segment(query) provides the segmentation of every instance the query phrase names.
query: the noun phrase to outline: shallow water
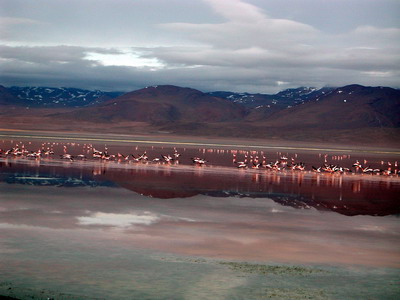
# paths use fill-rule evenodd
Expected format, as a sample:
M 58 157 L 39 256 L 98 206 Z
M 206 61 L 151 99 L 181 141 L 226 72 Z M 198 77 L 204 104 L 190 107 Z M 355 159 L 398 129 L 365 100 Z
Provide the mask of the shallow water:
M 53 297 L 57 299 L 331 299 L 398 299 L 399 293 L 400 266 L 399 181 L 397 177 L 327 174 L 317 174 L 310 172 L 267 172 L 263 170 L 238 170 L 232 166 L 232 153 L 203 152 L 212 163 L 204 167 L 191 166 L 189 158 L 199 149 L 178 149 L 184 154 L 179 165 L 128 164 L 115 162 L 80 161 L 68 162 L 55 159 L 29 160 L 21 158 L 1 158 L 0 166 L 0 294 L 17 296 L 22 299 Z M 172 149 L 148 147 L 148 153 L 172 152 Z M 319 153 L 305 153 L 301 158 L 319 160 Z M 250 262 L 235 265 L 229 262 Z M 367 158 L 379 162 L 379 157 Z M 300 266 L 295 271 L 291 266 Z

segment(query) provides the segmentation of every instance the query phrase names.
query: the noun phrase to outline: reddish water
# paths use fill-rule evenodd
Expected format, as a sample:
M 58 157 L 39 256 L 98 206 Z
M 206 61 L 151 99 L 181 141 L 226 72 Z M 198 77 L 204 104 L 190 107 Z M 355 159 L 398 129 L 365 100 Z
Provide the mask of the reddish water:
M 1 166 L 4 180 L 15 180 L 6 177 L 12 174 L 19 176 L 24 174 L 45 177 L 65 178 L 69 177 L 98 182 L 107 181 L 140 194 L 160 198 L 173 198 L 190 197 L 199 194 L 224 197 L 233 196 L 261 198 L 270 198 L 281 204 L 301 208 L 315 207 L 320 210 L 330 210 L 347 215 L 383 215 L 398 214 L 400 210 L 398 202 L 400 191 L 400 181 L 397 175 L 388 176 L 365 174 L 351 166 L 356 161 L 374 168 L 390 168 L 397 174 L 397 158 L 393 156 L 359 154 L 321 153 L 311 151 L 303 153 L 196 148 L 183 148 L 144 146 L 121 146 L 115 145 L 45 142 L 47 143 L 4 141 L 0 148 L 7 149 L 15 147 L 31 151 L 39 149 L 55 151 L 55 155 L 45 156 L 41 159 L 30 159 L 3 155 Z M 268 162 L 279 160 L 283 156 L 287 157 L 289 163 L 304 162 L 306 167 L 306 171 L 296 171 L 284 169 L 277 171 L 251 169 L 252 162 L 256 160 Z M 146 151 L 150 162 L 137 162 L 114 159 L 110 161 L 92 158 L 93 148 L 102 151 L 107 150 L 109 154 L 132 154 L 137 157 Z M 351 168 L 352 172 L 341 174 L 316 173 L 311 171 L 311 166 L 319 166 L 326 163 Z M 153 163 L 151 159 L 165 155 L 173 156 L 175 149 L 181 156 L 170 164 L 164 163 Z M 76 155 L 83 154 L 87 156 L 86 160 L 60 160 L 59 156 L 65 153 Z M 193 165 L 192 157 L 203 157 L 207 162 L 205 166 Z M 250 168 L 246 170 L 237 168 L 235 161 L 242 161 L 246 160 Z M 36 179 L 35 184 L 41 184 Z
M 389 153 L 360 153 L 348 151 L 346 153 L 334 152 L 306 151 L 297 152 L 295 151 L 282 151 L 237 149 L 217 148 L 191 148 L 166 146 L 150 146 L 141 144 L 135 145 L 121 145 L 97 143 L 47 142 L 38 142 L 37 140 L 27 141 L 3 140 L 0 143 L 0 149 L 7 150 L 15 147 L 32 151 L 43 150 L 41 151 L 54 150 L 55 156 L 49 156 L 58 158 L 61 154 L 68 153 L 74 156 L 81 154 L 86 156 L 88 159 L 92 159 L 93 148 L 100 151 L 106 151 L 111 155 L 116 155 L 119 153 L 125 155 L 133 155 L 137 157 L 146 152 L 150 162 L 155 158 L 161 158 L 161 155 L 169 155 L 173 156 L 175 150 L 181 155 L 176 163 L 188 165 L 193 163 L 191 158 L 196 157 L 204 158 L 209 166 L 220 166 L 237 167 L 236 162 L 244 161 L 251 168 L 254 162 L 266 163 L 275 162 L 283 157 L 287 157 L 288 165 L 301 162 L 305 164 L 307 170 L 312 170 L 312 165 L 317 167 L 327 164 L 331 164 L 349 168 L 357 161 L 365 167 L 384 169 L 389 169 L 396 175 L 399 169 L 400 156 Z M 132 162 L 132 156 L 128 159 Z M 117 156 L 116 158 L 112 160 L 118 160 Z

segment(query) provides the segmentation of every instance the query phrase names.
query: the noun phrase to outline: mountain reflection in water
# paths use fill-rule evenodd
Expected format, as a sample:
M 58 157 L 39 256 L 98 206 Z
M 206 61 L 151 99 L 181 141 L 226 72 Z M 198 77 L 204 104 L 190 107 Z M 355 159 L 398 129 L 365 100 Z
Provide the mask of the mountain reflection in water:
M 289 206 L 300 209 L 308 209 L 313 207 L 319 210 L 330 210 L 347 216 L 360 215 L 391 215 L 399 213 L 398 197 L 400 190 L 400 181 L 396 178 L 389 178 L 357 175 L 321 174 L 290 171 L 277 173 L 254 170 L 233 170 L 219 167 L 165 166 L 133 165 L 128 166 L 95 162 L 90 164 L 72 164 L 66 163 L 56 164 L 16 161 L 2 161 L 0 165 L 0 180 L 12 184 L 22 184 L 71 187 L 78 186 L 119 186 L 145 196 L 164 199 L 191 197 L 197 195 L 205 195 L 213 197 L 234 197 L 269 198 L 282 205 Z

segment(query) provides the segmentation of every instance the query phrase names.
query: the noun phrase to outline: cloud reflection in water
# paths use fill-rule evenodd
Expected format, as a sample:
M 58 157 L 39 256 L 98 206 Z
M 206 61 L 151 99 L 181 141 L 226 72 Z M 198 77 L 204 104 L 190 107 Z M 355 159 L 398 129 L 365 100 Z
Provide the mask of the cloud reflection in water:
M 123 214 L 97 212 L 89 216 L 85 216 L 77 217 L 78 221 L 80 225 L 102 225 L 118 227 L 124 228 L 125 227 L 129 227 L 132 225 L 149 225 L 158 221 L 160 218 L 150 212 Z

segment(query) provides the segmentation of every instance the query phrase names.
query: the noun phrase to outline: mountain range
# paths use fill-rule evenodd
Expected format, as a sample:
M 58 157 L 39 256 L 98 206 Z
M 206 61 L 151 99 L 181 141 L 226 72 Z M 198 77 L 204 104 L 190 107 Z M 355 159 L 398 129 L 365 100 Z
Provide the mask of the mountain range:
M 98 90 L 87 90 L 63 87 L 59 88 L 51 87 L 20 87 L 14 86 L 7 88 L 0 85 L 0 101 L 5 100 L 0 104 L 19 105 L 30 107 L 49 107 L 53 108 L 60 107 L 80 107 L 94 105 L 121 96 L 125 92 L 106 92 Z M 204 94 L 214 97 L 223 98 L 250 108 L 260 108 L 266 106 L 273 106 L 279 109 L 284 108 L 306 102 L 314 98 L 328 93 L 335 88 L 327 87 L 320 89 L 309 87 L 301 87 L 294 89 L 287 89 L 275 94 L 265 94 L 239 93 L 224 91 L 209 92 Z M 7 98 L 4 94 L 8 94 Z
M 0 125 L 4 128 L 20 128 L 64 130 L 80 130 L 122 133 L 165 133 L 210 136 L 229 136 L 233 137 L 283 139 L 308 141 L 352 143 L 356 142 L 367 144 L 371 139 L 375 142 L 395 143 L 399 140 L 400 114 L 400 90 L 386 87 L 367 87 L 359 85 L 352 85 L 336 88 L 307 88 L 289 89 L 273 95 L 263 94 L 238 93 L 223 91 L 204 93 L 194 89 L 168 85 L 148 87 L 127 93 L 92 91 L 69 88 L 7 88 L 0 86 Z
M 106 120 L 114 122 L 123 121 L 131 121 L 148 122 L 152 124 L 167 124 L 171 122 L 211 122 L 234 121 L 243 119 L 247 113 L 246 108 L 242 106 L 221 98 L 211 96 L 194 89 L 168 86 L 157 86 L 149 87 L 128 93 L 114 99 L 103 102 L 98 105 L 84 108 L 66 114 L 60 113 L 59 118 L 67 118 L 102 121 Z
M 7 88 L 0 86 L 0 104 L 19 105 L 29 107 L 79 107 L 93 105 L 97 104 L 110 99 L 115 98 L 123 94 L 123 92 L 105 92 L 97 90 L 93 91 L 73 88 L 68 88 L 60 87 L 62 88 L 46 87 L 17 87 L 15 86 Z

